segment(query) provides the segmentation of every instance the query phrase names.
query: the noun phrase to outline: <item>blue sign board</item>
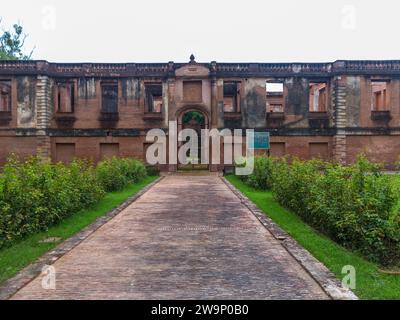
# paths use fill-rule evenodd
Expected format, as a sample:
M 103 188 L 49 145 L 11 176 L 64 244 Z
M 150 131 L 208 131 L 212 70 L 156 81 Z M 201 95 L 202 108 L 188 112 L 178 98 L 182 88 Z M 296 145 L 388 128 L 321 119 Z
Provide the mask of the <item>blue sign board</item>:
M 269 132 L 249 132 L 248 135 L 248 141 L 249 149 L 260 150 L 267 149 L 265 150 L 270 149 L 270 136 Z

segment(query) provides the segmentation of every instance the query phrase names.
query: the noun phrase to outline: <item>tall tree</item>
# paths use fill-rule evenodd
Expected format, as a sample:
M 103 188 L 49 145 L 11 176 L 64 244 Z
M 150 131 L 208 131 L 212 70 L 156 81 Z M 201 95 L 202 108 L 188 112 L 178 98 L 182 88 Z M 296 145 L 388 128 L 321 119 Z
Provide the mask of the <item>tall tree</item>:
M 33 49 L 28 55 L 24 51 L 24 47 L 27 36 L 24 32 L 23 27 L 19 24 L 14 24 L 11 30 L 5 30 L 2 26 L 2 21 L 0 18 L 0 26 L 2 30 L 0 32 L 0 60 L 30 60 L 33 52 Z

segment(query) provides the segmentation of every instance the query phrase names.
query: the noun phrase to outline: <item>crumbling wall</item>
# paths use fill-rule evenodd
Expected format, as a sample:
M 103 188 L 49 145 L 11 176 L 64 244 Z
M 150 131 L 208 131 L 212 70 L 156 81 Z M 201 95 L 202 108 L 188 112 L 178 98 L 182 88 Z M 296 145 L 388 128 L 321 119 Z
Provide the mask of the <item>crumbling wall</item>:
M 246 79 L 244 82 L 244 98 L 241 105 L 242 119 L 242 128 L 266 128 L 266 84 L 265 79 Z
M 285 79 L 285 85 L 287 89 L 288 94 L 286 95 L 285 106 L 285 112 L 289 115 L 300 115 L 304 117 L 308 114 L 309 106 L 309 83 L 308 79 L 295 77 L 293 78 L 289 78 Z
M 24 76 L 16 77 L 17 81 L 17 124 L 18 128 L 34 128 L 36 125 L 36 114 L 35 110 L 36 94 L 36 79 L 33 77 Z
M 95 78 L 80 78 L 78 81 L 78 97 L 81 99 L 92 99 L 96 98 L 96 83 Z
M 351 127 L 355 127 L 360 126 L 360 118 L 361 98 L 360 81 L 360 77 L 356 76 L 346 76 L 346 102 L 347 126 Z
M 286 91 L 285 100 L 285 126 L 295 128 L 304 128 L 309 127 L 307 116 L 309 111 L 309 80 L 305 78 L 293 77 L 285 79 L 285 93 Z
M 138 100 L 140 99 L 141 91 L 141 87 L 139 79 L 133 78 L 127 78 L 121 80 L 122 86 L 122 95 L 124 99 L 133 99 Z

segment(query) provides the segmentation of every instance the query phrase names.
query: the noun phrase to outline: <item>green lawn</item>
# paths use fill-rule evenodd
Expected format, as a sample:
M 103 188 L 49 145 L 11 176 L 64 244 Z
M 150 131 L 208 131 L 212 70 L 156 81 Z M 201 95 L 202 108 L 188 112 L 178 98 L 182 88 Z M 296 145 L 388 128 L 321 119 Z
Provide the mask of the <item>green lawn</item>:
M 31 263 L 64 240 L 72 236 L 93 222 L 99 217 L 104 215 L 125 201 L 126 199 L 135 194 L 148 184 L 154 181 L 157 177 L 147 177 L 140 182 L 130 186 L 122 191 L 109 193 L 97 204 L 90 208 L 83 210 L 72 216 L 64 220 L 59 224 L 48 229 L 48 231 L 39 233 L 31 236 L 23 240 L 8 248 L 0 250 L 0 283 L 12 277 L 25 267 Z M 42 240 L 51 237 L 58 237 L 63 239 L 55 243 L 38 243 Z
M 400 299 L 400 275 L 391 275 L 380 273 L 376 264 L 367 261 L 358 255 L 340 246 L 325 236 L 319 233 L 305 223 L 296 215 L 283 208 L 275 201 L 271 192 L 267 191 L 259 191 L 246 185 L 234 175 L 225 177 L 250 199 L 276 223 L 295 239 L 315 257 L 324 264 L 340 279 L 344 276 L 341 273 L 342 267 L 346 265 L 353 265 L 356 269 L 356 290 L 354 290 L 358 297 L 364 299 Z

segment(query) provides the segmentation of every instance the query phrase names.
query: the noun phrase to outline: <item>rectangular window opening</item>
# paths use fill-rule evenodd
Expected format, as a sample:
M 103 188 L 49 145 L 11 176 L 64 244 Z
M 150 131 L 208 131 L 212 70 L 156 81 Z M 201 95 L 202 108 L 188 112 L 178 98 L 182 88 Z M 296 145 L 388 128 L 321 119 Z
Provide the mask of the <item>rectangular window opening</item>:
M 163 103 L 162 88 L 162 84 L 160 83 L 155 83 L 153 84 L 146 84 L 145 87 L 145 111 L 151 113 L 161 113 L 162 111 Z
M 105 81 L 101 83 L 102 95 L 102 106 L 101 111 L 104 113 L 118 113 L 118 82 L 116 81 Z
M 9 80 L 0 80 L 0 112 L 11 112 L 11 81 Z
M 266 85 L 266 112 L 284 112 L 284 90 L 283 83 L 281 82 L 267 82 Z
M 327 83 L 324 82 L 316 83 L 311 82 L 309 85 L 310 92 L 309 95 L 309 111 L 312 112 L 326 112 L 327 110 Z
M 240 112 L 240 82 L 224 82 L 223 86 L 224 104 L 224 112 L 230 113 L 235 112 Z
M 388 81 L 372 81 L 371 84 L 372 94 L 371 101 L 372 99 L 371 108 L 374 111 L 385 111 L 389 110 L 389 102 Z
M 57 112 L 62 113 L 72 113 L 74 112 L 75 104 L 75 100 L 74 83 L 72 82 L 61 82 L 57 83 Z

